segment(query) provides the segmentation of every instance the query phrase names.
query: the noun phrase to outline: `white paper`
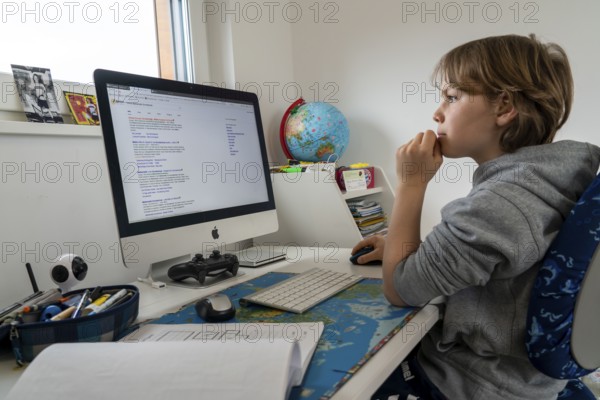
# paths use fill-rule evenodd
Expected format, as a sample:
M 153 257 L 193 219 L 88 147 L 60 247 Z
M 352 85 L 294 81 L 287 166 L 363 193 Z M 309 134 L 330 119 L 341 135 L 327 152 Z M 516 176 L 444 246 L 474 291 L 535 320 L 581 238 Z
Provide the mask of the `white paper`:
M 302 378 L 307 369 L 320 337 L 324 329 L 324 324 L 320 322 L 311 322 L 309 323 L 232 323 L 212 324 L 208 323 L 202 324 L 175 324 L 171 325 L 161 324 L 147 324 L 123 338 L 122 342 L 174 341 L 197 341 L 204 342 L 214 340 L 222 342 L 243 342 L 254 343 L 258 341 L 266 341 L 270 342 L 276 339 L 282 339 L 289 342 L 298 342 L 300 350 L 302 371 L 302 376 L 299 382 L 293 385 L 300 384 Z

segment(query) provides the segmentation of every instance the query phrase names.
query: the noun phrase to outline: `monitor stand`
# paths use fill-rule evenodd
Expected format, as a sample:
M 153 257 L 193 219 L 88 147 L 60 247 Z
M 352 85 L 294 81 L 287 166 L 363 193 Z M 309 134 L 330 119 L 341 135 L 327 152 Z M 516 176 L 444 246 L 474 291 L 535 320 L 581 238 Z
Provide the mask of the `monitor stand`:
M 150 270 L 147 280 L 151 285 L 154 282 L 163 282 L 167 285 L 182 287 L 193 289 L 200 289 L 209 287 L 227 280 L 236 278 L 245 274 L 238 269 L 238 273 L 234 276 L 229 272 L 225 272 L 217 276 L 207 276 L 202 284 L 193 278 L 189 278 L 181 281 L 173 281 L 168 276 L 168 269 L 173 265 L 190 261 L 191 256 L 184 256 L 152 264 Z

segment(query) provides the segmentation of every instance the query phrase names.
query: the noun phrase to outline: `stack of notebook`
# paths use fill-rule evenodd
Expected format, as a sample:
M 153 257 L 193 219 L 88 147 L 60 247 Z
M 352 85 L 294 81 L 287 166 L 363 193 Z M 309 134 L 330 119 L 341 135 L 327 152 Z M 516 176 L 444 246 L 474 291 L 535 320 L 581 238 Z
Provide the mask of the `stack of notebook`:
M 375 201 L 363 199 L 364 200 L 347 201 L 348 206 L 363 238 L 377 233 L 382 233 L 386 228 L 386 217 L 380 204 Z

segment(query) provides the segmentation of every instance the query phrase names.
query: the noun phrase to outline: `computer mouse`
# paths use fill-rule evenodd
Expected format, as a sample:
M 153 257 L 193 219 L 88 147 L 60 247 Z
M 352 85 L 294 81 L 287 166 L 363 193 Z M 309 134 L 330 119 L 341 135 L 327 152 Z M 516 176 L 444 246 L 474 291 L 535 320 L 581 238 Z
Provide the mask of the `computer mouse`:
M 220 322 L 232 319 L 236 313 L 235 307 L 227 295 L 220 293 L 210 295 L 199 300 L 195 305 L 196 312 L 202 319 L 208 322 Z
M 367 246 L 360 249 L 348 259 L 354 264 L 357 265 L 380 265 L 382 261 L 378 260 L 374 260 L 366 263 L 360 264 L 358 262 L 358 258 L 362 256 L 363 255 L 367 254 L 374 250 L 374 247 L 370 246 Z

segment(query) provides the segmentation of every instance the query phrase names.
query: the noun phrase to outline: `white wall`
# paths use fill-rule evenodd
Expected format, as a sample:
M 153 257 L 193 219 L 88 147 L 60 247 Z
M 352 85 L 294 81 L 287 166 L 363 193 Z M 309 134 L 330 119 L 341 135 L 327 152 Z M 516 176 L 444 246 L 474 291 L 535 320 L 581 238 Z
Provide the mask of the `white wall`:
M 487 36 L 512 33 L 521 34 L 534 33 L 546 41 L 555 41 L 565 48 L 570 58 L 576 85 L 575 103 L 569 121 L 558 134 L 557 139 L 579 139 L 600 145 L 596 130 L 597 94 L 600 88 L 600 78 L 597 70 L 600 60 L 596 42 L 600 34 L 597 18 L 600 13 L 600 3 L 594 0 L 577 0 L 568 2 L 499 0 L 478 2 L 403 1 L 387 0 L 330 2 L 323 0 L 320 4 L 320 18 L 314 23 L 314 8 L 304 7 L 306 17 L 292 24 L 294 78 L 305 87 L 332 82 L 340 89 L 334 96 L 335 104 L 348 118 L 351 131 L 351 142 L 341 161 L 345 164 L 361 161 L 383 166 L 391 182 L 395 182 L 395 167 L 394 150 L 422 130 L 436 128 L 431 116 L 437 106 L 435 93 L 430 83 L 430 75 L 434 65 L 445 52 L 467 41 Z M 475 166 L 470 159 L 447 160 L 437 178 L 440 183 L 429 186 L 423 214 L 422 235 L 426 234 L 439 219 L 439 210 L 448 201 L 466 194 L 470 187 L 470 174 Z M 325 22 L 328 15 L 338 21 L 330 23 Z
M 237 88 L 243 90 L 255 92 L 259 97 L 264 130 L 267 138 L 267 148 L 269 159 L 283 161 L 278 135 L 281 117 L 289 104 L 288 96 L 286 88 L 291 88 L 290 93 L 294 93 L 293 88 L 295 83 L 292 60 L 292 33 L 290 25 L 284 20 L 275 20 L 271 23 L 267 18 L 258 23 L 249 23 L 241 22 L 233 25 L 235 76 Z
M 261 2 L 228 0 L 217 2 L 206 0 L 191 4 L 192 38 L 195 49 L 196 82 L 252 92 L 257 94 L 260 103 L 264 129 L 267 139 L 267 149 L 270 160 L 281 162 L 285 160 L 279 144 L 278 134 L 281 117 L 289 104 L 295 100 L 295 89 L 298 85 L 294 78 L 293 70 L 292 27 L 282 14 L 283 6 L 278 2 L 259 3 Z

